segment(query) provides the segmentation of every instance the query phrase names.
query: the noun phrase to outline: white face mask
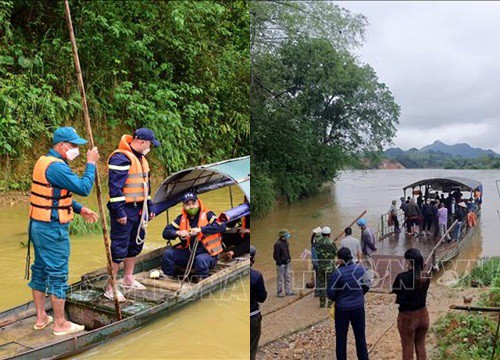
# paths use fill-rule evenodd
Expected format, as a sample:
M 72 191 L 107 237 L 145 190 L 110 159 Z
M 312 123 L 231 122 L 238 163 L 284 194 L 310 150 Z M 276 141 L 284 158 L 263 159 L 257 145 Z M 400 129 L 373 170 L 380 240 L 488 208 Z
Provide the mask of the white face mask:
M 75 148 L 70 148 L 66 151 L 66 155 L 67 159 L 71 161 L 75 159 L 78 155 L 79 157 L 79 148 L 77 147 Z
M 143 150 L 142 154 L 145 156 L 150 152 L 150 148 L 145 148 L 147 149 Z

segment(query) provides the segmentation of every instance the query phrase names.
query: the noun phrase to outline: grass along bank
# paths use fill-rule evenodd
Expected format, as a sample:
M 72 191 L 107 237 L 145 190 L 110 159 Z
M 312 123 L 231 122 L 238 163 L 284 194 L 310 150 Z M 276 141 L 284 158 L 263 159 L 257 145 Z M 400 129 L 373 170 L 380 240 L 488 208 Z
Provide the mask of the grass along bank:
M 438 320 L 431 330 L 437 339 L 437 350 L 434 359 L 453 358 L 459 360 L 479 360 L 492 358 L 493 349 L 500 313 L 496 312 L 466 311 L 452 310 Z M 483 259 L 468 275 L 461 279 L 459 286 L 466 287 L 485 287 L 476 304 L 470 304 L 474 306 L 500 308 L 500 256 Z M 500 342 L 497 338 L 495 358 L 500 358 Z

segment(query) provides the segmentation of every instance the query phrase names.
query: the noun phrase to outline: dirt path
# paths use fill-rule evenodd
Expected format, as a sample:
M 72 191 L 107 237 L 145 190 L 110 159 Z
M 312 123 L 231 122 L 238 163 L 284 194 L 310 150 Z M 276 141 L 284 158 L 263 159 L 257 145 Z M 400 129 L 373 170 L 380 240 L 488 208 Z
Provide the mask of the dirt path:
M 327 309 L 319 307 L 319 299 L 314 297 L 312 293 L 304 296 L 277 298 L 275 294 L 275 280 L 265 284 L 269 293 L 269 299 L 262 307 L 263 318 L 259 352 L 257 358 L 261 360 L 274 359 L 330 359 L 335 358 L 335 334 L 333 322 Z M 396 324 L 391 326 L 397 317 L 397 306 L 394 302 L 395 296 L 390 294 L 368 293 L 366 297 L 366 334 L 369 351 L 375 343 L 370 355 L 372 359 L 401 359 L 400 339 Z M 473 296 L 473 303 L 479 299 L 480 289 L 456 289 L 432 283 L 429 290 L 428 302 L 431 324 L 448 311 L 451 304 L 462 304 L 464 296 Z M 356 359 L 354 340 L 351 329 L 349 333 L 348 359 Z M 432 333 L 427 335 L 427 351 L 430 359 L 436 345 Z M 388 327 L 390 328 L 377 343 L 377 341 Z

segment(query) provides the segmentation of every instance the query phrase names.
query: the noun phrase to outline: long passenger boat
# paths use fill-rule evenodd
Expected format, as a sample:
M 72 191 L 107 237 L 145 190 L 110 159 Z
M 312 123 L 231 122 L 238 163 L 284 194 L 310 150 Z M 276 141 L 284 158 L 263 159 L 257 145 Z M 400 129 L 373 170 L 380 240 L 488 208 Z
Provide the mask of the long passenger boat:
M 405 219 L 402 211 L 398 209 L 398 219 L 401 226 L 401 234 L 395 233 L 394 225 L 389 222 L 389 213 L 384 214 L 380 217 L 379 228 L 379 241 L 387 242 L 396 244 L 391 248 L 406 249 L 411 247 L 419 249 L 426 261 L 425 265 L 427 271 L 441 268 L 443 264 L 455 258 L 469 243 L 478 226 L 468 223 L 466 216 L 461 226 L 457 237 L 456 230 L 457 223 L 450 213 L 447 227 L 447 232 L 454 240 L 448 241 L 446 236 L 440 237 L 419 235 L 416 239 L 405 234 Z M 403 187 L 403 195 L 405 199 L 420 196 L 424 199 L 436 200 L 436 194 L 447 196 L 460 192 L 462 201 L 467 203 L 467 212 L 471 210 L 478 222 L 480 220 L 483 186 L 478 180 L 460 177 L 447 177 L 445 178 L 430 178 L 421 180 Z M 402 253 L 391 254 L 375 253 L 374 258 L 377 264 L 376 270 L 378 277 L 375 288 L 390 288 L 397 273 L 404 270 L 404 261 Z M 437 234 L 436 224 L 432 224 L 431 234 Z M 454 206 L 458 206 L 458 202 L 454 201 L 450 212 L 454 213 Z
M 114 308 L 114 302 L 104 297 L 104 285 L 109 275 L 105 268 L 83 275 L 80 281 L 70 286 L 68 291 L 65 311 L 68 320 L 85 325 L 85 331 L 64 336 L 56 336 L 52 334 L 52 325 L 42 330 L 34 330 L 36 315 L 33 301 L 0 313 L 0 359 L 55 359 L 81 352 L 173 313 L 207 294 L 222 288 L 233 282 L 240 280 L 250 272 L 250 256 L 245 256 L 225 262 L 220 260 L 208 277 L 197 283 L 187 281 L 181 285 L 180 281 L 164 278 L 150 279 L 150 270 L 160 269 L 161 258 L 167 246 L 138 257 L 134 277 L 146 286 L 147 290 L 124 290 L 127 301 L 123 303 L 121 309 L 123 318 L 119 321 Z M 200 166 L 184 170 L 170 176 L 161 185 L 154 198 L 157 214 L 167 210 L 179 202 L 183 193 L 189 189 L 199 194 L 228 186 L 238 186 L 246 197 L 250 201 L 250 160 L 248 156 L 218 163 Z M 232 210 L 232 220 L 249 215 L 249 207 L 240 206 Z M 51 301 L 47 298 L 45 304 L 48 314 L 52 314 Z

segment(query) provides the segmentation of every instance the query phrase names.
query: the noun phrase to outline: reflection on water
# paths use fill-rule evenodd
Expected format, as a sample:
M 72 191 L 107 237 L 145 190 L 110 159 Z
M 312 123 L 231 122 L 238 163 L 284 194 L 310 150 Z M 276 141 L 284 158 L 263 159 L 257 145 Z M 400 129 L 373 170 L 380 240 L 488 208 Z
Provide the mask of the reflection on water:
M 76 357 L 101 359 L 122 358 L 134 359 L 145 358 L 197 359 L 202 358 L 225 359 L 244 359 L 249 357 L 249 319 L 248 315 L 249 293 L 249 283 L 247 278 L 224 290 L 214 293 L 212 298 L 207 298 L 193 304 L 173 315 L 162 319 L 140 330 L 124 336 Z M 27 281 L 23 279 L 26 250 L 19 243 L 27 241 L 28 212 L 28 204 L 24 203 L 8 207 L 0 208 L 0 222 L 3 234 L 0 245 L 0 312 L 32 300 Z M 106 265 L 102 235 L 94 236 L 71 236 L 70 283 L 79 281 L 81 275 Z M 147 225 L 148 233 L 143 252 L 144 253 L 166 245 L 160 234 L 167 222 L 167 214 L 162 214 Z M 217 213 L 231 208 L 229 190 L 226 188 L 199 196 L 207 206 Z M 238 189 L 232 189 L 236 206 L 244 197 Z M 82 199 L 82 203 L 89 206 L 97 210 L 96 199 Z M 180 206 L 170 209 L 170 222 L 180 213 Z
M 461 269 L 469 259 L 473 261 L 484 255 L 500 255 L 500 242 L 496 240 L 500 224 L 497 214 L 499 200 L 494 180 L 500 179 L 500 170 L 441 170 L 413 169 L 415 170 L 389 170 L 345 171 L 334 184 L 316 196 L 294 204 L 277 208 L 263 219 L 253 221 L 252 243 L 258 248 L 258 260 L 256 267 L 269 276 L 275 276 L 275 264 L 272 258 L 273 246 L 280 228 L 287 228 L 291 233 L 290 248 L 293 260 L 292 266 L 295 271 L 306 270 L 309 261 L 302 261 L 299 256 L 303 250 L 310 247 L 310 237 L 313 227 L 329 225 L 332 229 L 332 238 L 342 234 L 343 229 L 365 210 L 367 210 L 365 218 L 376 232 L 380 214 L 388 212 L 392 200 L 400 198 L 403 194 L 402 187 L 424 178 L 454 176 L 468 177 L 482 182 L 484 189 L 482 216 L 478 230 L 468 245 L 459 256 Z M 405 240 L 402 236 L 401 240 L 391 239 L 378 243 L 379 253 L 400 255 L 415 242 L 424 242 L 426 247 L 433 247 L 433 242 L 421 238 Z M 352 234 L 359 239 L 361 230 L 355 225 Z

